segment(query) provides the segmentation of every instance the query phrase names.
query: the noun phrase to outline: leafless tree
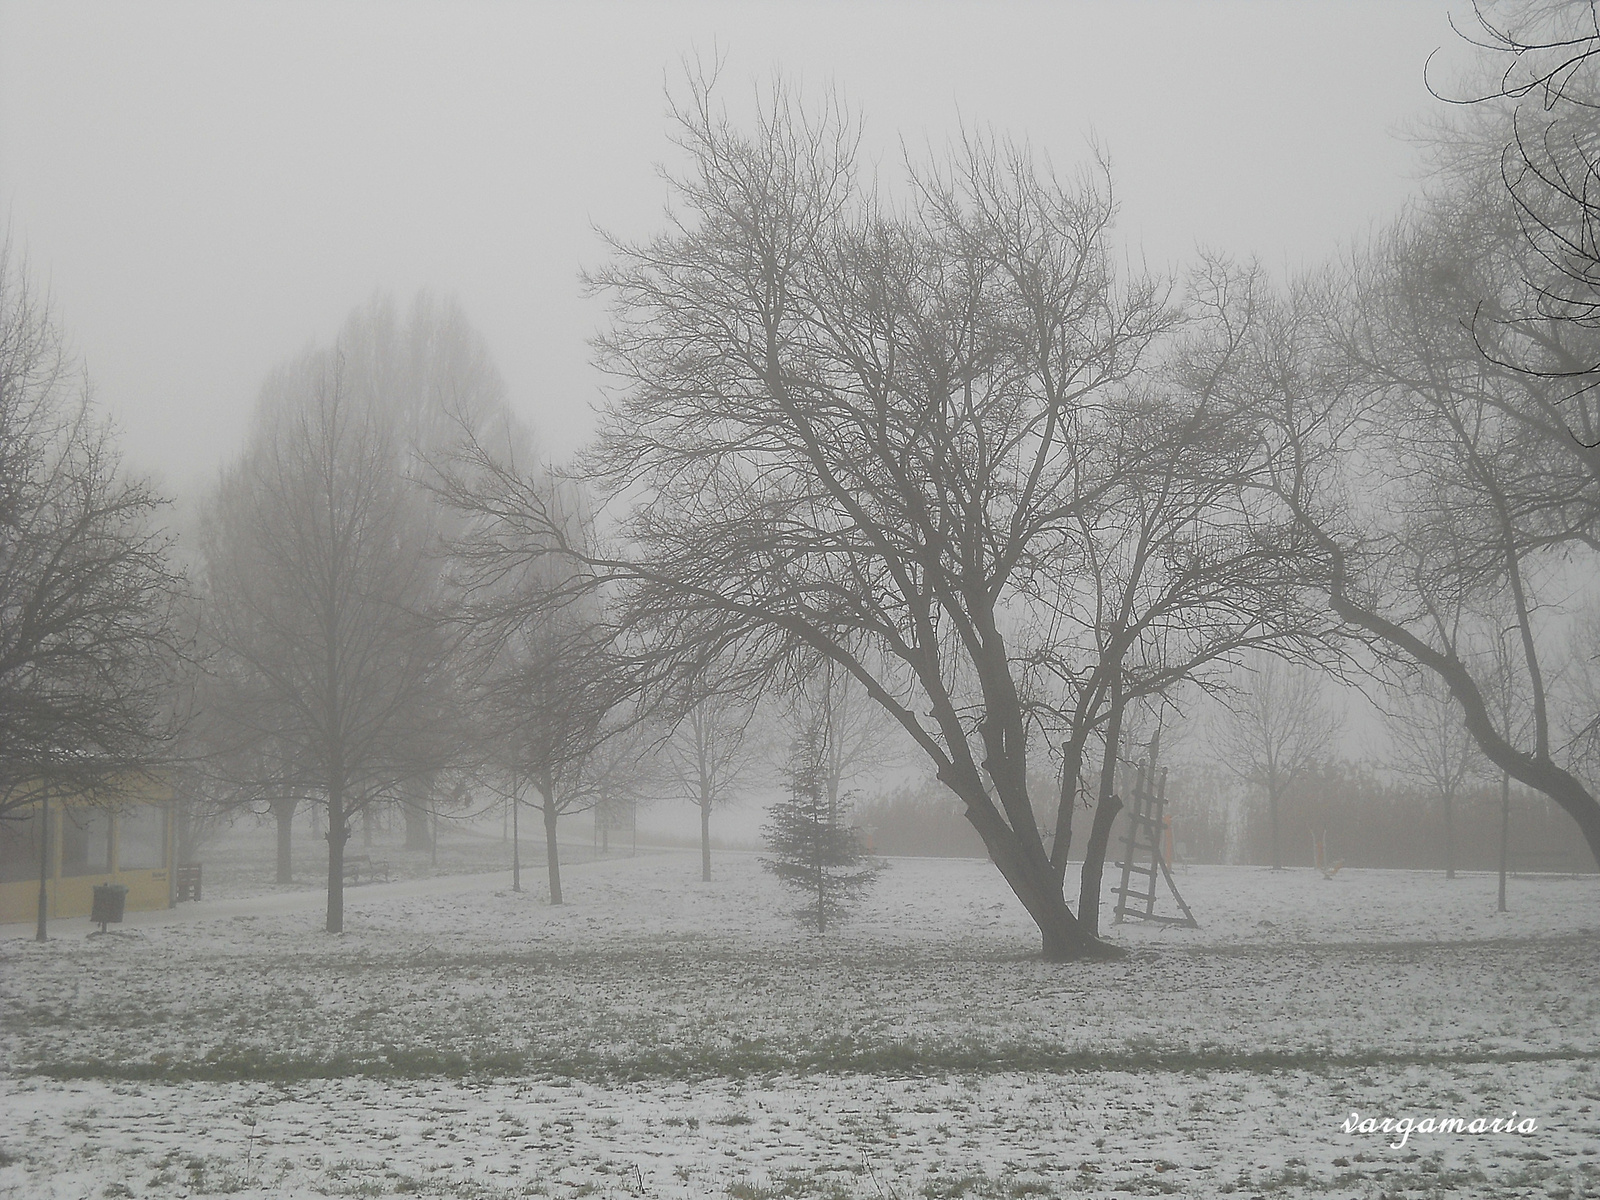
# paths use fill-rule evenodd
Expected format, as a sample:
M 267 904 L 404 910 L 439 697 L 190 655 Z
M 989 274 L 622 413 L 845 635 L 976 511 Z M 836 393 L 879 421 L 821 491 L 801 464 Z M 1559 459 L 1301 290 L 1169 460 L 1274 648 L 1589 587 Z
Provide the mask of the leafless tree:
M 880 706 L 872 702 L 855 678 L 841 671 L 833 662 L 825 660 L 798 674 L 790 693 L 779 700 L 790 742 L 815 738 L 817 760 L 807 768 L 821 784 L 828 813 L 836 815 L 847 786 L 859 776 L 894 765 L 900 729 Z M 783 762 L 787 763 L 794 752 L 785 746 Z
M 162 500 L 146 483 L 123 472 L 110 426 L 96 414 L 88 384 L 66 346 L 62 331 L 7 241 L 0 245 L 0 817 L 36 803 L 42 790 L 114 798 L 115 784 L 166 759 L 172 733 L 171 692 L 184 639 L 180 605 L 185 585 L 171 560 L 169 539 L 155 522 Z
M 1551 734 L 1549 659 L 1561 637 L 1563 578 L 1592 569 L 1600 542 L 1600 461 L 1568 425 L 1592 398 L 1573 397 L 1565 382 L 1509 365 L 1509 356 L 1483 354 L 1483 326 L 1474 320 L 1484 301 L 1525 287 L 1526 247 L 1491 190 L 1451 186 L 1354 260 L 1341 282 L 1313 301 L 1325 310 L 1326 355 L 1300 365 L 1290 384 L 1269 400 L 1279 413 L 1274 439 L 1281 449 L 1277 496 L 1319 546 L 1311 576 L 1332 614 L 1373 651 L 1434 673 L 1447 687 L 1480 751 L 1499 769 L 1548 796 L 1572 816 L 1593 851 L 1600 857 L 1600 802 L 1561 761 Z M 1456 627 L 1454 615 L 1466 609 L 1507 612 L 1530 715 L 1525 736 L 1496 722 L 1490 685 L 1471 639 Z M 1581 326 L 1556 323 L 1540 331 L 1549 340 L 1582 340 Z M 1506 324 L 1500 334 L 1519 339 L 1526 333 Z
M 643 726 L 634 701 L 633 663 L 617 643 L 604 596 L 588 588 L 588 573 L 552 556 L 530 555 L 507 548 L 507 524 L 529 509 L 580 556 L 592 542 L 592 522 L 582 486 L 556 478 L 547 466 L 534 466 L 523 476 L 518 465 L 532 457 L 525 431 L 505 430 L 492 446 L 476 435 L 443 475 L 437 491 L 460 522 L 449 544 L 453 583 L 459 594 L 451 618 L 464 632 L 474 662 L 479 744 L 509 786 L 514 813 L 525 803 L 541 812 L 545 833 L 551 904 L 562 903 L 557 829 L 560 816 L 589 810 L 634 788 L 637 752 L 629 737 Z
M 1240 655 L 1263 645 L 1296 657 L 1311 657 L 1328 637 L 1327 622 L 1303 606 L 1298 597 L 1306 540 L 1257 494 L 1277 476 L 1277 452 L 1255 413 L 1255 397 L 1276 388 L 1301 353 L 1307 334 L 1297 323 L 1278 320 L 1259 268 L 1204 260 L 1188 281 L 1189 316 L 1184 335 L 1123 400 L 1109 408 L 1107 486 L 1097 504 L 1077 513 L 1076 553 L 1057 560 L 1057 593 L 1073 602 L 1059 605 L 1052 636 L 1036 648 L 1035 689 L 1064 692 L 1068 717 L 1054 858 L 1063 870 L 1070 838 L 1072 793 L 1084 790 L 1095 810 L 1079 880 L 1079 922 L 1097 929 L 1104 858 L 1122 801 L 1115 789 L 1129 713 L 1160 710 L 1187 683 L 1213 690 L 1223 686 Z M 1097 788 L 1085 786 L 1085 752 L 1097 739 L 1100 756 Z M 1259 357 L 1271 365 L 1241 387 L 1240 364 Z
M 705 687 L 663 743 L 661 753 L 674 788 L 698 807 L 700 822 L 702 880 L 708 883 L 712 879 L 710 829 L 712 812 L 732 804 L 756 760 L 748 738 L 754 711 L 742 698 L 725 695 Z
M 1482 51 L 1480 66 L 1492 73 L 1489 87 L 1439 85 L 1433 90 L 1441 97 L 1478 110 L 1471 131 L 1449 130 L 1445 139 L 1475 174 L 1504 200 L 1503 210 L 1519 231 L 1521 266 L 1516 290 L 1481 294 L 1471 320 L 1483 354 L 1496 364 L 1557 385 L 1544 390 L 1547 405 L 1568 422 L 1573 438 L 1589 451 L 1600 451 L 1596 401 L 1591 393 L 1600 378 L 1600 298 L 1600 32 L 1600 12 L 1594 0 L 1510 0 L 1474 6 L 1474 21 L 1460 29 L 1465 40 Z
M 628 691 L 618 664 L 612 659 L 605 628 L 578 602 L 541 611 L 507 636 L 494 668 L 481 685 L 487 731 L 510 783 L 512 804 L 538 810 L 544 827 L 550 904 L 562 904 L 558 824 L 560 817 L 594 809 L 608 794 L 624 787 L 625 764 L 614 757 L 606 743 L 621 735 L 616 718 Z
M 1436 675 L 1422 672 L 1396 691 L 1387 722 L 1392 748 L 1391 764 L 1398 773 L 1422 785 L 1439 803 L 1443 819 L 1444 866 L 1447 880 L 1455 877 L 1454 834 L 1455 804 L 1482 761 L 1462 719 L 1459 706 Z
M 1175 321 L 1161 283 L 1117 278 L 1106 237 L 1115 211 L 1103 175 L 1090 171 L 1067 183 L 1040 173 L 1024 150 L 974 138 L 956 151 L 951 166 L 913 174 L 910 208 L 895 212 L 856 181 L 854 126 L 836 107 L 806 118 L 780 86 L 749 135 L 735 128 L 700 84 L 679 111 L 679 140 L 693 168 L 676 182 L 684 207 L 671 232 L 646 243 L 615 245 L 615 263 L 591 280 L 616 305 L 601 360 L 623 386 L 583 464 L 617 519 L 612 545 L 574 546 L 542 510 L 542 494 L 510 473 L 487 471 L 475 499 L 508 558 L 564 557 L 574 578 L 611 595 L 619 634 L 646 657 L 645 691 L 668 689 L 736 646 L 741 665 L 728 686 L 753 693 L 798 656 L 831 663 L 897 722 L 961 802 L 1001 872 L 1039 927 L 1049 959 L 1110 954 L 1064 900 L 1065 836 L 1046 846 L 1027 785 L 1028 742 L 1040 728 L 1077 730 L 1057 684 L 1093 676 L 1092 694 L 1107 697 L 1123 672 L 1102 667 L 1094 648 L 1061 644 L 1065 610 L 1079 602 L 1080 529 L 1103 514 L 1132 475 L 1171 500 L 1148 558 L 1163 557 L 1162 584 L 1185 578 L 1196 599 L 1146 605 L 1117 636 L 1123 650 L 1206 612 L 1219 621 L 1257 622 L 1265 594 L 1212 571 L 1225 552 L 1269 575 L 1282 553 L 1236 506 L 1232 533 L 1208 539 L 1212 506 L 1244 494 L 1236 481 L 1194 501 L 1188 480 L 1196 470 L 1240 472 L 1257 437 L 1242 406 L 1225 412 L 1204 385 L 1144 399 L 1129 392 L 1151 346 Z
M 1285 662 L 1269 653 L 1253 652 L 1242 671 L 1228 716 L 1215 724 L 1215 742 L 1225 764 L 1243 780 L 1262 789 L 1268 800 L 1272 870 L 1282 870 L 1281 810 L 1287 794 L 1299 780 L 1331 755 L 1341 722 L 1338 712 L 1327 700 L 1324 681 L 1315 671 Z
M 229 692 L 227 707 L 242 744 L 276 748 L 269 782 L 286 795 L 315 795 L 328 811 L 328 932 L 343 929 L 344 851 L 354 820 L 369 806 L 392 798 L 398 785 L 448 758 L 453 740 L 437 719 L 445 704 L 444 639 L 428 612 L 434 578 L 426 540 L 429 526 L 419 491 L 400 473 L 400 432 L 384 410 L 350 395 L 338 351 L 311 352 L 272 377 L 264 389 L 248 449 L 223 475 L 205 544 L 211 625 Z
M 129 783 L 169 760 L 177 724 L 172 703 L 185 647 L 181 603 L 186 584 L 171 560 L 169 537 L 155 524 L 162 501 L 147 483 L 124 473 L 110 426 L 96 413 L 88 386 L 46 301 L 35 290 L 8 239 L 0 245 L 0 821 L 39 814 L 41 852 L 49 846 L 47 797 L 61 793 L 113 806 Z M 42 853 L 37 936 L 46 937 L 46 884 Z

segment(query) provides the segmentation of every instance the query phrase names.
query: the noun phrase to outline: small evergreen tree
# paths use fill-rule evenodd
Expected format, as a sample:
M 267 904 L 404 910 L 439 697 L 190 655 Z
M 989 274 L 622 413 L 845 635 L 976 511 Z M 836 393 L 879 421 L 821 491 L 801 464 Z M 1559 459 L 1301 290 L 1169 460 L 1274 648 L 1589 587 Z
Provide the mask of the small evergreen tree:
M 761 860 L 764 867 L 808 899 L 794 914 L 807 924 L 814 922 L 819 933 L 825 933 L 829 924 L 843 918 L 863 897 L 885 864 L 867 857 L 854 829 L 845 824 L 845 805 L 830 803 L 825 777 L 826 751 L 824 735 L 815 724 L 809 724 L 793 746 L 784 773 L 789 785 L 787 798 L 774 807 L 762 834 L 772 857 Z

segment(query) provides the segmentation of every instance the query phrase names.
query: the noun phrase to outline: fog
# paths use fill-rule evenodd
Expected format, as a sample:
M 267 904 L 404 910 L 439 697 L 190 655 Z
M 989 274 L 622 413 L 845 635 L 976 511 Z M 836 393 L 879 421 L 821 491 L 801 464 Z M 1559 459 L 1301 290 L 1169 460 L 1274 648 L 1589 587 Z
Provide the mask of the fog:
M 27 4 L 0 4 L 0 205 L 122 427 L 128 457 L 187 492 L 241 445 L 246 416 L 268 368 L 335 330 L 346 313 L 381 288 L 403 299 L 424 285 L 455 296 L 488 339 L 518 408 L 557 456 L 583 442 L 602 386 L 586 347 L 604 313 L 582 294 L 579 273 L 606 261 L 597 227 L 628 237 L 658 229 L 666 196 L 654 166 L 673 161 L 665 94 L 682 83 L 684 59 L 725 57 L 724 96 L 733 113 L 748 112 L 757 86 L 778 71 L 814 96 L 832 87 L 863 117 L 869 156 L 883 162 L 986 126 L 1028 141 L 1068 173 L 1086 159 L 1091 136 L 1108 152 L 1122 209 L 1117 237 L 1133 261 L 1174 268 L 1202 245 L 1289 269 L 1311 264 L 1395 213 L 1416 184 L 1419 156 L 1402 134 L 1431 109 L 1421 63 L 1453 40 L 1445 4 L 817 5 Z
M 739 1200 L 1061 1196 L 1595 1195 L 1600 871 L 1600 0 L 1457 3 L 0 3 L 0 1113 L 0 1196 L 735 1197 Z

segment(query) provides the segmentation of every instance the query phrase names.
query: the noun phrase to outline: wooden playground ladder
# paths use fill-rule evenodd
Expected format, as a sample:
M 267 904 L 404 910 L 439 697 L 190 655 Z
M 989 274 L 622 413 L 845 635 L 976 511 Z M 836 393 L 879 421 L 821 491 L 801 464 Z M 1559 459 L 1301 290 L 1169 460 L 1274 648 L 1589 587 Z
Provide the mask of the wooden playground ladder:
M 1126 917 L 1198 928 L 1198 924 L 1176 886 L 1162 844 L 1166 828 L 1164 809 L 1166 772 L 1163 767 L 1152 788 L 1145 764 L 1138 766 L 1136 781 L 1128 811 L 1129 823 L 1124 845 L 1121 884 L 1112 891 L 1118 895 L 1114 919 L 1118 924 Z M 1158 914 L 1154 911 L 1158 887 L 1158 875 L 1164 878 L 1183 915 L 1179 917 Z M 1132 882 L 1135 875 L 1140 877 L 1136 885 Z

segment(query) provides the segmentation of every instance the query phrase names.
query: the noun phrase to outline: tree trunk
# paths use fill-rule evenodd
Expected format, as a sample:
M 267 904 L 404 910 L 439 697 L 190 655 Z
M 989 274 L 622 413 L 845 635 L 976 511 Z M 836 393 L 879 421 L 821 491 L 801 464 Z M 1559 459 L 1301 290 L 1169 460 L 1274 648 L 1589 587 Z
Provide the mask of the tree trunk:
M 404 849 L 417 851 L 431 849 L 431 842 L 427 808 L 409 795 L 403 801 L 403 809 L 406 833 Z
M 1051 848 L 1051 858 L 1057 869 L 1056 873 L 1064 890 L 1065 864 L 1072 845 L 1072 824 L 1079 771 L 1081 767 L 1081 748 L 1075 763 L 1072 741 L 1062 743 L 1063 762 L 1061 784 L 1057 807 L 1057 822 L 1052 835 Z
M 292 820 L 300 802 L 298 796 L 274 801 L 270 807 L 276 823 L 276 883 L 282 885 L 292 883 Z
M 38 901 L 36 931 L 36 941 L 42 943 L 47 941 L 48 887 L 49 870 L 50 826 L 49 818 L 50 805 L 48 795 L 40 802 L 40 848 Z
M 328 799 L 328 890 L 326 932 L 341 933 L 343 928 L 343 869 L 345 845 L 350 833 L 347 823 L 341 790 L 337 787 L 330 789 Z
M 700 809 L 701 848 L 702 868 L 702 882 L 710 882 L 712 878 L 711 869 L 711 851 L 709 837 L 709 822 L 710 806 L 708 802 L 702 801 Z
M 1084 934 L 1098 936 L 1099 905 L 1103 881 L 1103 868 L 1109 842 L 1116 819 L 1123 807 L 1122 801 L 1112 792 L 1106 789 L 1098 800 L 1089 838 L 1086 845 L 1084 862 L 1080 878 L 1079 923 Z
M 1103 881 L 1103 867 L 1111 833 L 1122 804 L 1115 794 L 1115 773 L 1123 713 L 1123 700 L 1119 670 L 1113 681 L 1098 799 L 1081 872 L 1078 921 L 1082 934 L 1098 939 L 1100 898 Z
M 557 838 L 557 821 L 558 815 L 553 797 L 553 790 L 544 794 L 544 805 L 543 814 L 546 837 L 547 860 L 550 894 L 550 904 L 560 906 L 563 902 L 561 888 L 559 856 Z
M 1036 860 L 1026 854 L 1015 833 L 996 813 L 962 796 L 966 806 L 965 816 L 981 836 L 992 860 L 1041 932 L 1043 960 L 1053 962 L 1122 958 L 1126 951 L 1100 941 L 1069 909 L 1053 866 L 1041 853 Z M 944 775 L 940 780 L 962 795 Z
M 1501 821 L 1498 870 L 1498 889 L 1497 912 L 1507 912 L 1506 894 L 1507 886 L 1509 835 L 1509 775 L 1503 771 L 1501 793 Z
M 1270 845 L 1271 871 L 1282 871 L 1282 865 L 1279 814 L 1279 798 L 1280 786 L 1275 779 L 1269 778 L 1268 785 L 1269 813 L 1271 846 Z
M 518 796 L 513 792 L 511 800 L 511 832 L 513 856 L 513 879 L 512 890 L 518 893 L 522 891 L 520 880 L 520 857 L 519 816 L 520 804 Z
M 827 878 L 823 860 L 821 830 L 813 828 L 813 840 L 812 851 L 814 858 L 815 878 L 817 902 L 817 920 L 819 936 L 826 933 L 826 886 Z
M 1447 880 L 1453 880 L 1455 876 L 1453 830 L 1453 807 L 1452 798 L 1448 793 L 1443 796 L 1444 807 L 1445 845 L 1445 875 Z

